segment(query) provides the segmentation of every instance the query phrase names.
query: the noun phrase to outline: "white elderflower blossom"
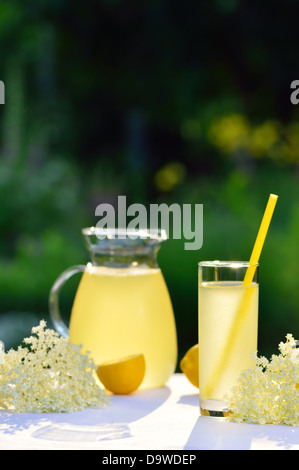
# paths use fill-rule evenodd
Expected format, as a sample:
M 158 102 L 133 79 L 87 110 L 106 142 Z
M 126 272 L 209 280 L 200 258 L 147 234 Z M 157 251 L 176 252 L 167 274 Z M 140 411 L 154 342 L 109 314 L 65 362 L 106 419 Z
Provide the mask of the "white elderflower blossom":
M 228 399 L 230 411 L 229 420 L 237 422 L 249 422 L 261 424 L 282 424 L 294 426 L 299 426 L 299 369 L 298 350 L 296 350 L 296 342 L 291 334 L 287 334 L 285 343 L 280 343 L 278 347 L 280 355 L 272 355 L 270 362 L 264 357 L 259 358 L 255 355 L 255 366 L 246 370 L 241 374 Z
M 96 367 L 92 359 L 81 351 L 81 347 L 73 344 L 53 330 L 46 328 L 46 323 L 43 319 L 38 326 L 32 329 L 32 336 L 23 340 L 27 347 L 19 346 L 17 350 L 11 349 L 4 354 L 4 359 L 0 366 L 0 407 L 18 412 L 33 412 L 37 413 L 56 412 L 71 412 L 81 410 L 89 406 L 100 407 L 108 404 L 108 397 L 105 391 L 99 387 L 94 376 Z

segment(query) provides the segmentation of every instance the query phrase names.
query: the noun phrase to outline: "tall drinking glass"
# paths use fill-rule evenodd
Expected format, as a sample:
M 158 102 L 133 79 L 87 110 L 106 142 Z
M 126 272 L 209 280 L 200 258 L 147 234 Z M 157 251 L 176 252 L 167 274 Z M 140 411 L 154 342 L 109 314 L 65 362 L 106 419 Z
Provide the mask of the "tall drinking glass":
M 252 355 L 257 349 L 258 307 L 259 288 L 258 283 L 258 264 L 251 265 L 247 262 L 231 261 L 207 261 L 199 263 L 199 369 L 200 405 L 201 414 L 206 415 L 223 417 L 229 411 L 225 397 L 230 391 L 241 371 L 253 365 Z M 242 285 L 248 267 L 254 271 L 253 282 L 249 286 Z

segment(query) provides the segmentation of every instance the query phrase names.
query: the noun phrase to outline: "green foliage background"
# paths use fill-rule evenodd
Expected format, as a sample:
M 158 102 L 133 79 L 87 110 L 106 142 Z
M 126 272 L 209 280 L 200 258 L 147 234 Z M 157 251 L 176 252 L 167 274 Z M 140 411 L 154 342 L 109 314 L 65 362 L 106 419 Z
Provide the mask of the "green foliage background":
M 5 103 L 0 110 L 1 141 L 0 182 L 0 335 L 6 347 L 15 346 L 42 317 L 48 319 L 48 293 L 55 279 L 66 267 L 89 260 L 81 236 L 81 227 L 96 224 L 95 207 L 102 202 L 116 204 L 118 195 L 126 195 L 129 203 L 200 203 L 204 205 L 204 242 L 201 250 L 187 252 L 183 246 L 184 240 L 168 240 L 162 248 L 158 258 L 172 297 L 177 322 L 180 357 L 197 339 L 197 263 L 204 259 L 249 259 L 267 199 L 271 192 L 280 195 L 260 262 L 260 297 L 259 350 L 266 355 L 275 352 L 279 341 L 289 332 L 299 337 L 298 303 L 299 299 L 299 120 L 297 107 L 290 103 L 290 82 L 298 77 L 296 44 L 298 1 L 287 0 L 283 3 L 234 0 L 191 1 L 186 3 L 162 0 L 103 0 L 82 2 L 66 0 L 9 0 L 0 2 L 0 77 L 5 83 Z M 68 317 L 77 281 L 73 280 L 63 291 L 63 309 Z

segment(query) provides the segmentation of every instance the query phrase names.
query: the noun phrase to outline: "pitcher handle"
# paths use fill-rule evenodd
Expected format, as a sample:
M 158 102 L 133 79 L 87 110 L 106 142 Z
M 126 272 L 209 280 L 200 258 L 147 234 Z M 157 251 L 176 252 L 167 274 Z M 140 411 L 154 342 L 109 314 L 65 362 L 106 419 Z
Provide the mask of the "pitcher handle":
M 57 278 L 52 287 L 50 291 L 49 298 L 49 308 L 50 316 L 56 330 L 64 337 L 68 338 L 69 334 L 69 330 L 63 321 L 60 313 L 59 306 L 59 294 L 62 287 L 68 279 L 78 272 L 84 272 L 87 266 L 84 265 L 76 265 L 67 269 Z

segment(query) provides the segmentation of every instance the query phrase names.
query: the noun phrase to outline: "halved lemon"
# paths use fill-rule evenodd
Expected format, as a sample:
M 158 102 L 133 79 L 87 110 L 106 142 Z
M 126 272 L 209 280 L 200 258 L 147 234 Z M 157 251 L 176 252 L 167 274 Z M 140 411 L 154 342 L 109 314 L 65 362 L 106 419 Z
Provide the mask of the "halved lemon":
M 144 356 L 141 352 L 140 354 L 131 355 L 123 358 L 102 363 L 97 367 L 97 374 L 104 387 L 111 392 L 115 394 L 128 394 L 132 393 L 138 389 L 142 382 L 145 374 L 145 360 Z
M 199 344 L 196 344 L 190 348 L 180 362 L 180 368 L 187 378 L 195 387 L 199 388 Z

